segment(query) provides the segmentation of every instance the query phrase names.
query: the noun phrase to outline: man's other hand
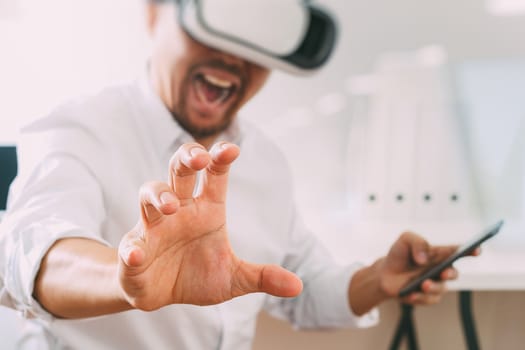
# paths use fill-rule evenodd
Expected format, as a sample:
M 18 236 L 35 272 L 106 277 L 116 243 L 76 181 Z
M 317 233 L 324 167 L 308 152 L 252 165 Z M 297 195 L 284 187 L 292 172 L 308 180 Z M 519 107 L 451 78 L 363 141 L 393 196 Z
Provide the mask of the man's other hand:
M 410 281 L 420 275 L 425 271 L 443 261 L 457 250 L 459 246 L 432 246 L 420 236 L 412 233 L 404 233 L 399 238 L 392 246 L 387 256 L 379 261 L 379 272 L 381 289 L 389 297 L 396 297 L 404 286 Z M 446 291 L 445 281 L 456 279 L 458 275 L 458 271 L 451 266 L 442 271 L 439 280 L 426 279 L 421 285 L 421 291 L 414 292 L 400 299 L 404 303 L 429 305 L 439 302 Z M 479 255 L 479 247 L 471 254 L 474 255 Z

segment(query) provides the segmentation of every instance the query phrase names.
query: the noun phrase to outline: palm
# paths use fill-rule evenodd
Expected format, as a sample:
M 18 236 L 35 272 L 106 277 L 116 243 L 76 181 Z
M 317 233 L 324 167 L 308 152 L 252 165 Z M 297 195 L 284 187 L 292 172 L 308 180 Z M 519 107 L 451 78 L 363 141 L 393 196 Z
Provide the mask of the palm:
M 183 176 L 173 175 L 171 188 L 176 188 L 177 196 L 180 200 L 180 206 L 175 212 L 164 215 L 150 205 L 143 206 L 143 217 L 131 235 L 139 238 L 140 252 L 134 257 L 128 258 L 128 263 L 121 262 L 121 284 L 130 301 L 139 308 L 151 310 L 174 303 L 184 303 L 201 305 L 216 304 L 250 292 L 262 291 L 285 296 L 293 296 L 301 290 L 297 288 L 297 278 L 292 274 L 279 267 L 255 265 L 243 262 L 234 255 L 229 242 L 226 226 L 225 203 L 228 165 L 238 155 L 231 151 L 231 155 L 222 155 L 226 164 L 220 164 L 221 159 L 212 162 L 213 169 L 207 171 L 202 193 L 194 199 L 192 194 L 195 181 L 191 172 Z M 275 289 L 274 279 L 289 281 L 290 285 L 285 288 Z M 141 263 L 135 264 L 132 260 L 136 258 Z M 183 169 L 190 169 L 191 163 Z M 164 208 L 168 213 L 172 210 Z
M 160 304 L 175 303 L 208 304 L 221 302 L 232 298 L 231 287 L 232 273 L 239 260 L 234 256 L 229 243 L 226 230 L 224 205 L 197 199 L 192 203 L 181 208 L 175 215 L 164 217 L 154 226 L 149 228 L 146 238 L 151 254 L 151 263 L 137 278 L 152 282 L 154 288 L 151 292 Z M 184 293 L 191 286 L 192 293 Z M 207 220 L 198 220 L 202 217 Z

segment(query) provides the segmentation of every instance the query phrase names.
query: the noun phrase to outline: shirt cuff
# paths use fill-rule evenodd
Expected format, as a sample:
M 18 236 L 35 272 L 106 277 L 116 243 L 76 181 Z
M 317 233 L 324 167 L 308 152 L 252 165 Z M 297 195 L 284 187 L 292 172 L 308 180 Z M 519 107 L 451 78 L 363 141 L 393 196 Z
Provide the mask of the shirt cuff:
M 323 327 L 327 326 L 331 328 L 365 328 L 375 326 L 379 321 L 379 312 L 377 307 L 363 315 L 359 316 L 353 313 L 349 304 L 348 294 L 350 282 L 354 273 L 363 266 L 356 263 L 333 271 L 325 274 L 325 286 L 323 296 L 324 301 L 321 312 L 325 315 Z
M 25 229 L 17 234 L 12 234 L 14 238 L 6 251 L 10 253 L 7 262 L 5 272 L 5 289 L 14 302 L 15 306 L 22 314 L 25 318 L 39 318 L 47 321 L 51 321 L 55 318 L 48 312 L 33 298 L 34 283 L 40 268 L 41 263 L 44 257 L 53 244 L 60 239 L 69 238 L 84 238 L 94 240 L 108 246 L 112 246 L 108 242 L 76 225 L 54 218 L 50 218 L 45 220 L 34 223 Z

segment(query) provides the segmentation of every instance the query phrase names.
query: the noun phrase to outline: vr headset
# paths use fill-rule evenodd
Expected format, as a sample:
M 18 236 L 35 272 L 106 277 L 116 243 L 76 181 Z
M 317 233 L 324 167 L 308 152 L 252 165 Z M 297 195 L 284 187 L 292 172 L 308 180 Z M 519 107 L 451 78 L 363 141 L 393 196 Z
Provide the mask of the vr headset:
M 317 70 L 327 62 L 335 46 L 337 30 L 335 21 L 328 13 L 303 0 L 179 0 L 179 21 L 183 29 L 195 40 L 208 46 L 237 56 L 265 67 L 278 69 L 295 74 L 306 74 Z

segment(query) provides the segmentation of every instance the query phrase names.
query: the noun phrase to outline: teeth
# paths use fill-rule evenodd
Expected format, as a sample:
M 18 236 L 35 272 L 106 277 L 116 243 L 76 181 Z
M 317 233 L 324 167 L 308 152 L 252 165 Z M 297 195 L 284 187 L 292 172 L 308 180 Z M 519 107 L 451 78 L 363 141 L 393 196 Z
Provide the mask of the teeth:
M 214 76 L 209 75 L 205 75 L 203 76 L 206 81 L 211 84 L 217 86 L 221 88 L 228 89 L 232 87 L 233 83 L 229 81 L 225 80 L 223 80 Z

